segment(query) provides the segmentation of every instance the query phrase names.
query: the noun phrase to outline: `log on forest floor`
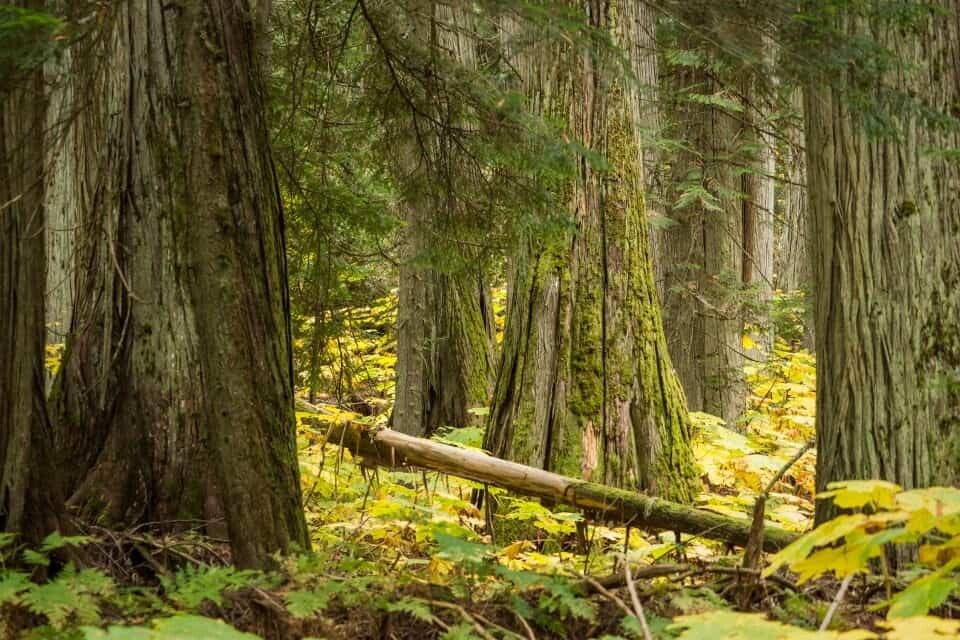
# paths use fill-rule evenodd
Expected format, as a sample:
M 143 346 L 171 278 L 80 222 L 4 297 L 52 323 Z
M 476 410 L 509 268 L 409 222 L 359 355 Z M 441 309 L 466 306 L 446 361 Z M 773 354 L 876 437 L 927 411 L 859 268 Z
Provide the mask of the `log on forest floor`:
M 414 466 L 500 487 L 520 494 L 547 499 L 555 503 L 573 506 L 585 511 L 599 520 L 645 529 L 674 531 L 746 547 L 750 533 L 750 521 L 722 515 L 690 506 L 573 478 L 493 457 L 476 450 L 461 448 L 407 435 L 388 429 L 378 429 L 356 423 L 346 423 L 331 427 L 327 433 L 327 442 L 347 449 L 361 458 L 365 464 L 389 467 Z M 795 533 L 776 527 L 766 526 L 763 545 L 766 551 L 776 551 L 786 546 L 798 537 Z

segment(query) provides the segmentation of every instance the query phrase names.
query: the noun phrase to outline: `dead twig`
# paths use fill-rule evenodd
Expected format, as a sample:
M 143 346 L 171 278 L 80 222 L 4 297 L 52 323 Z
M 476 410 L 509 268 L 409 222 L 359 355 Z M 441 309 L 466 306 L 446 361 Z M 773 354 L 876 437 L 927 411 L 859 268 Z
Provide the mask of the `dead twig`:
M 527 634 L 527 640 L 538 640 L 533 630 L 530 626 L 528 622 L 518 613 L 514 611 L 515 616 L 524 628 Z
M 747 543 L 745 547 L 742 564 L 743 568 L 753 570 L 758 569 L 762 561 L 765 526 L 765 505 L 770 494 L 789 469 L 805 455 L 815 445 L 815 439 L 810 439 L 779 470 L 766 486 L 762 493 L 757 496 L 754 506 L 750 531 Z M 754 578 L 747 578 L 741 588 L 739 596 L 740 605 L 741 609 L 747 609 L 752 601 L 758 581 Z
M 631 573 L 629 559 L 624 557 L 624 570 L 627 586 L 634 608 L 636 616 L 640 622 L 645 640 L 652 640 L 652 636 L 649 629 L 644 613 L 642 605 L 640 602 Z
M 827 630 L 832 619 L 842 601 L 851 582 L 854 574 L 850 574 L 844 578 L 839 589 L 830 606 L 818 630 L 822 632 Z
M 598 581 L 590 576 L 584 575 L 583 579 L 594 587 L 595 590 L 606 597 L 623 611 L 627 616 L 635 616 L 635 614 L 625 602 L 614 593 L 606 588 Z
M 437 600 L 429 600 L 429 605 L 456 611 L 465 620 L 472 625 L 475 631 L 486 640 L 496 640 L 478 621 L 477 619 L 461 606 L 448 602 Z M 506 629 L 509 633 L 523 640 L 523 637 Z

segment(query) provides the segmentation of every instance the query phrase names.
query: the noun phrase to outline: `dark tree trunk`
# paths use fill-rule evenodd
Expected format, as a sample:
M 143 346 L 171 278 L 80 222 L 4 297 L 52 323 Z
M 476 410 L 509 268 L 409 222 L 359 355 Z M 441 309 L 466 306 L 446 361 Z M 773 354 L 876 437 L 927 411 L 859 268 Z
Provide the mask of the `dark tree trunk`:
M 45 110 L 43 74 L 39 68 L 5 77 L 13 85 L 0 87 L 0 216 L 0 530 L 21 533 L 26 541 L 34 543 L 59 525 L 58 487 L 54 484 L 57 478 L 49 457 L 52 437 L 45 407 L 44 337 L 45 223 L 43 177 L 43 138 Z M 19 7 L 36 8 L 33 3 L 18 3 Z
M 581 157 L 577 175 L 564 192 L 577 227 L 566 240 L 546 246 L 540 239 L 528 238 L 514 258 L 503 350 L 485 446 L 499 456 L 560 473 L 689 501 L 695 491 L 696 473 L 689 445 L 690 427 L 683 395 L 667 354 L 649 254 L 647 224 L 642 195 L 644 183 L 641 152 L 630 97 L 606 56 L 586 48 L 577 52 L 573 66 L 553 76 L 536 77 L 536 68 L 546 72 L 555 68 L 551 56 L 518 61 L 529 86 L 543 87 L 533 99 L 551 113 L 568 117 L 569 136 L 605 156 L 610 166 L 605 172 Z M 627 24 L 609 25 L 609 16 L 631 15 L 626 2 L 613 10 L 602 3 L 588 3 L 584 7 L 594 25 L 628 41 L 636 35 Z
M 274 551 L 308 544 L 300 493 L 294 430 L 291 350 L 282 215 L 263 114 L 263 86 L 256 34 L 263 33 L 247 0 L 173 4 L 152 0 L 116 3 L 96 42 L 82 41 L 73 56 L 76 104 L 84 107 L 73 126 L 76 140 L 70 186 L 62 192 L 79 206 L 77 297 L 65 360 L 53 392 L 57 425 L 58 460 L 68 482 L 70 507 L 83 516 L 116 525 L 189 519 L 224 519 L 237 564 L 262 567 Z
M 944 133 L 912 114 L 900 114 L 900 139 L 870 135 L 843 95 L 853 79 L 842 77 L 812 81 L 806 92 L 806 141 L 816 289 L 818 491 L 841 479 L 885 479 L 909 488 L 956 482 L 960 465 L 956 371 L 960 358 L 957 336 L 960 329 L 960 174 L 955 159 L 928 150 L 957 149 L 958 135 Z M 954 115 L 960 87 L 956 61 L 960 55 L 959 2 L 950 0 L 936 3 L 948 10 L 926 20 L 916 31 L 860 18 L 844 17 L 840 28 L 851 36 L 878 38 L 911 72 L 890 72 L 884 77 L 885 87 L 919 97 L 928 108 Z M 829 502 L 818 503 L 817 520 L 830 516 Z

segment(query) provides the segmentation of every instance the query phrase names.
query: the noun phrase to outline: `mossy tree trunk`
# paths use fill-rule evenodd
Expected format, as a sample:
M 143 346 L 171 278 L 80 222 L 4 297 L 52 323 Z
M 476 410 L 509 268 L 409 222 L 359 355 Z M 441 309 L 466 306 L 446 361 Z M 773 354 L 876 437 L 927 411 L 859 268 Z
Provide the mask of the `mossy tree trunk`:
M 175 4 L 151 1 L 115 3 L 94 37 L 77 43 L 73 56 L 75 106 L 84 105 L 72 122 L 71 183 L 59 192 L 79 209 L 77 295 L 65 358 L 52 392 L 57 440 L 56 458 L 70 494 L 68 505 L 76 514 L 118 527 L 153 521 L 168 529 L 174 520 L 199 519 L 224 522 L 237 564 L 263 567 L 273 552 L 308 545 L 296 460 L 291 351 L 282 214 L 268 143 L 257 34 L 265 33 L 247 0 Z
M 641 147 L 632 114 L 636 112 L 612 62 L 601 51 L 581 42 L 571 64 L 555 70 L 554 57 L 543 55 L 520 66 L 533 72 L 523 80 L 530 87 L 541 87 L 532 100 L 554 115 L 566 115 L 568 135 L 606 158 L 606 167 L 586 157 L 578 158 L 575 178 L 557 195 L 566 202 L 577 228 L 557 243 L 528 237 L 514 258 L 501 364 L 489 419 L 485 446 L 497 455 L 529 465 L 598 482 L 638 489 L 680 500 L 690 500 L 696 491 L 696 474 L 689 443 L 691 429 L 683 395 L 667 353 L 649 254 L 647 223 L 642 196 L 644 183 Z M 629 3 L 586 2 L 581 7 L 594 27 L 605 30 L 626 43 L 636 35 L 627 21 Z
M 960 462 L 956 373 L 960 354 L 960 175 L 955 158 L 930 150 L 957 149 L 960 139 L 912 113 L 898 113 L 899 137 L 869 135 L 861 113 L 855 112 L 844 94 L 854 86 L 854 77 L 815 78 L 806 89 L 806 145 L 816 287 L 818 490 L 824 490 L 832 481 L 851 479 L 885 479 L 909 488 L 957 482 Z M 947 11 L 926 17 L 916 29 L 848 16 L 839 17 L 839 29 L 850 36 L 878 38 L 909 71 L 889 71 L 876 91 L 880 96 L 892 90 L 918 97 L 927 109 L 954 115 L 960 83 L 955 61 L 960 57 L 959 2 L 951 0 L 935 3 Z M 830 516 L 829 502 L 818 503 L 817 520 Z
M 628 3 L 624 10 L 625 23 L 630 25 L 634 32 L 628 44 L 634 49 L 630 52 L 631 69 L 635 77 L 635 83 L 628 84 L 633 110 L 632 117 L 636 125 L 642 148 L 643 157 L 645 208 L 650 223 L 648 236 L 650 252 L 658 294 L 663 299 L 663 276 L 661 272 L 662 262 L 659 258 L 660 230 L 668 223 L 667 212 L 669 207 L 666 191 L 666 181 L 661 161 L 660 139 L 663 127 L 660 100 L 660 89 L 657 30 L 658 12 L 654 7 L 644 2 Z
M 435 245 L 456 246 L 449 238 L 438 237 L 443 226 L 463 208 L 457 184 L 475 179 L 468 160 L 456 161 L 455 127 L 436 127 L 437 122 L 458 123 L 457 99 L 448 95 L 439 78 L 424 74 L 425 106 L 430 116 L 411 114 L 402 146 L 400 178 L 408 182 L 404 202 L 404 246 L 398 297 L 396 388 L 394 409 L 391 420 L 394 429 L 410 435 L 427 436 L 444 426 L 464 427 L 482 420 L 469 410 L 485 406 L 489 402 L 494 365 L 492 311 L 480 260 L 467 249 L 459 249 L 456 256 L 436 255 Z M 474 67 L 476 42 L 472 36 L 466 10 L 423 1 L 412 14 L 410 32 L 426 58 L 446 57 L 440 64 Z

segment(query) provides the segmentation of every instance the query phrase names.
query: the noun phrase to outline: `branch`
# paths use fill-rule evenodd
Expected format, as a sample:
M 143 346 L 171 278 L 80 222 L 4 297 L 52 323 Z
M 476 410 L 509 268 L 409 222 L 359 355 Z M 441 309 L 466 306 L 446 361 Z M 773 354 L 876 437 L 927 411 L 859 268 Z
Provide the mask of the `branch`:
M 389 429 L 374 429 L 356 422 L 332 426 L 326 436 L 328 443 L 338 443 L 363 459 L 366 465 L 393 467 L 415 466 L 501 487 L 514 492 L 580 508 L 599 520 L 653 530 L 671 530 L 741 546 L 748 544 L 751 522 L 626 490 L 584 481 L 493 457 L 479 451 L 460 448 L 406 435 Z M 764 550 L 776 551 L 790 544 L 798 535 L 778 527 L 771 527 L 766 530 Z

